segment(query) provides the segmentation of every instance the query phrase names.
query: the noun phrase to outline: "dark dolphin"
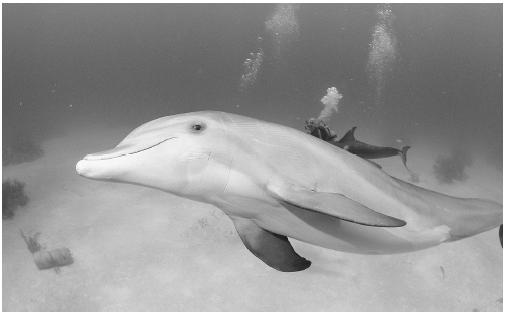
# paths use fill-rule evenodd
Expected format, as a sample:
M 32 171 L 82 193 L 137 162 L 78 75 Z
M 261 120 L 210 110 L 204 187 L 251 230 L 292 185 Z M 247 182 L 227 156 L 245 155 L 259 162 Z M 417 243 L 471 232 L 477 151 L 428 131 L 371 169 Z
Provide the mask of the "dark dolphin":
M 400 156 L 405 167 L 410 174 L 413 181 L 418 181 L 418 176 L 409 169 L 406 164 L 407 160 L 407 152 L 410 146 L 405 146 L 400 149 L 389 147 L 372 145 L 356 140 L 354 134 L 357 127 L 352 128 L 339 140 L 337 140 L 337 134 L 330 129 L 323 121 L 312 118 L 306 121 L 305 129 L 312 135 L 350 152 L 360 157 L 368 160 L 373 159 L 388 158 L 386 157 Z M 369 161 L 379 167 L 381 166 L 376 163 Z
M 399 149 L 393 147 L 379 146 L 368 144 L 355 139 L 354 133 L 357 127 L 352 127 L 339 141 L 332 140 L 329 142 L 352 153 L 356 155 L 365 159 L 377 159 L 391 157 L 396 156 L 400 156 L 405 167 L 408 169 L 406 164 L 407 160 L 407 151 L 411 146 L 405 146 Z

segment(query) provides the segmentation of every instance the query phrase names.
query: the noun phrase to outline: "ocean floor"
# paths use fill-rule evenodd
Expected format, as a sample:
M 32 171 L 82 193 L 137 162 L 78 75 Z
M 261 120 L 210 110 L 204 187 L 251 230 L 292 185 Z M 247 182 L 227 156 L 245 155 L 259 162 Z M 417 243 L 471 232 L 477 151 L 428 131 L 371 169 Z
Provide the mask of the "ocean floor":
M 3 168 L 3 177 L 23 181 L 30 200 L 25 207 L 18 209 L 13 220 L 3 220 L 3 311 L 503 311 L 503 254 L 496 229 L 471 238 L 408 254 L 373 256 L 349 254 L 328 250 L 293 240 L 293 245 L 300 254 L 312 261 L 312 267 L 305 271 L 296 273 L 283 273 L 273 270 L 255 257 L 243 246 L 230 221 L 216 208 L 177 197 L 155 190 L 130 185 L 99 182 L 82 178 L 75 174 L 75 163 L 85 154 L 110 148 L 119 142 L 129 130 L 97 128 L 91 131 L 76 131 L 43 143 L 44 157 L 36 161 Z M 502 172 L 477 160 L 468 170 L 469 180 L 448 185 L 437 183 L 431 167 L 439 152 L 415 146 L 409 153 L 409 166 L 420 175 L 420 186 L 463 197 L 483 197 L 502 202 Z M 40 242 L 48 248 L 69 247 L 76 262 L 57 271 L 53 270 L 38 270 L 19 232 L 20 228 L 27 233 L 41 232 Z M 398 157 L 378 161 L 388 173 L 402 179 L 409 178 Z

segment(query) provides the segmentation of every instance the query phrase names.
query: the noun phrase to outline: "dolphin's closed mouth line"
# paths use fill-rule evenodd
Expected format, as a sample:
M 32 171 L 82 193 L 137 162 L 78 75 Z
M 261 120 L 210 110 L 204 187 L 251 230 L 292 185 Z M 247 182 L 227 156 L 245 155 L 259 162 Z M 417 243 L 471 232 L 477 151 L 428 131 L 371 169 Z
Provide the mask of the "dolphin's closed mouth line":
M 160 145 L 160 144 L 172 139 L 177 138 L 175 137 L 170 137 L 172 138 L 168 138 L 153 145 L 133 152 L 124 154 L 125 155 L 133 154 L 143 151 L 147 150 L 156 146 Z
M 163 143 L 169 140 L 176 138 L 177 137 L 171 137 L 166 139 L 165 139 L 155 144 L 145 148 L 135 151 L 127 153 L 124 153 L 120 155 L 110 157 L 106 157 L 98 159 L 95 160 L 106 160 L 113 159 L 129 155 L 144 151 L 150 149 Z M 86 158 L 85 159 L 86 161 Z

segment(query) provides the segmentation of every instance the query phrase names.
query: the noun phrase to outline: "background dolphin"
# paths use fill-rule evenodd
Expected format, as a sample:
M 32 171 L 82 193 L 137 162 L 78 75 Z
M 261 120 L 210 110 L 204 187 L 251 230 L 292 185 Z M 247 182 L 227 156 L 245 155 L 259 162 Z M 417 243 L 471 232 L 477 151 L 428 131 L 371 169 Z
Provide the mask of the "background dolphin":
M 377 159 L 391 157 L 396 156 L 400 156 L 405 167 L 405 168 L 409 169 L 406 164 L 407 160 L 407 150 L 410 149 L 410 146 L 405 146 L 399 149 L 392 147 L 371 145 L 364 142 L 360 141 L 355 138 L 354 133 L 357 127 L 355 126 L 350 129 L 341 139 L 337 141 L 331 140 L 331 143 L 344 149 L 360 157 L 367 159 Z
M 405 146 L 400 149 L 391 147 L 371 145 L 355 139 L 354 133 L 357 127 L 353 127 L 339 140 L 337 140 L 337 134 L 330 129 L 322 120 L 311 119 L 306 122 L 305 129 L 312 135 L 348 151 L 364 159 L 378 159 L 396 156 L 400 156 L 405 167 L 410 172 L 412 171 L 406 166 L 407 158 L 407 151 L 411 146 Z
M 130 183 L 155 188 L 190 199 L 215 205 L 231 218 L 243 243 L 251 252 L 270 266 L 281 271 L 299 271 L 310 267 L 310 262 L 296 253 L 289 242 L 288 237 L 335 250 L 366 254 L 386 254 L 412 251 L 471 236 L 498 227 L 502 221 L 502 206 L 492 201 L 470 198 L 456 198 L 418 187 L 392 177 L 380 169 L 346 151 L 300 131 L 284 126 L 229 113 L 204 111 L 165 117 L 146 123 L 133 131 L 113 149 L 85 156 L 76 166 L 77 173 L 91 179 Z

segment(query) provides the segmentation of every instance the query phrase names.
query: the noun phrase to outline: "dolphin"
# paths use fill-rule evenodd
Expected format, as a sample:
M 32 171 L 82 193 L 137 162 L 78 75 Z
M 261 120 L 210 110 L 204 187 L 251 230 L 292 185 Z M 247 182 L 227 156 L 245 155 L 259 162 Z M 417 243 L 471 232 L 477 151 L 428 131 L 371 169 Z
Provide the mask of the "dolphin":
M 399 149 L 392 147 L 381 146 L 371 145 L 364 142 L 359 141 L 355 138 L 354 133 L 357 128 L 356 126 L 350 129 L 340 140 L 336 141 L 332 141 L 333 144 L 340 147 L 345 149 L 350 152 L 360 157 L 367 159 L 377 159 L 391 157 L 396 156 L 400 156 L 405 167 L 405 168 L 409 169 L 406 164 L 407 160 L 407 150 L 410 149 L 410 146 L 405 146 Z
M 502 221 L 502 205 L 493 201 L 471 198 L 458 198 L 431 191 L 397 179 L 349 152 L 296 129 L 231 113 L 211 111 L 203 111 L 163 117 L 144 124 L 134 130 L 113 149 L 87 155 L 76 164 L 76 173 L 90 179 L 128 183 L 150 187 L 193 200 L 210 204 L 222 210 L 232 221 L 245 247 L 270 267 L 286 272 L 302 271 L 312 263 L 295 252 L 288 238 L 339 251 L 364 254 L 391 254 L 418 250 L 471 236 L 498 227 Z
M 351 128 L 339 141 L 337 138 L 337 134 L 330 129 L 323 121 L 312 118 L 306 121 L 305 128 L 308 133 L 341 148 L 342 148 L 360 157 L 368 160 L 373 159 L 388 158 L 386 157 L 400 156 L 405 167 L 411 174 L 413 174 L 407 166 L 406 164 L 407 160 L 407 151 L 411 146 L 405 146 L 400 149 L 389 147 L 371 145 L 356 139 L 354 133 L 357 127 Z M 369 161 L 378 167 L 382 167 L 379 164 Z
M 357 127 L 353 126 L 339 141 L 330 138 L 329 142 L 354 154 L 367 160 L 374 165 L 382 169 L 380 165 L 374 162 L 370 161 L 370 159 L 378 159 L 396 156 L 400 156 L 405 169 L 409 172 L 411 181 L 415 182 L 419 182 L 419 175 L 412 171 L 407 165 L 407 152 L 410 148 L 410 146 L 404 146 L 400 149 L 391 147 L 371 145 L 356 139 L 354 133 Z

